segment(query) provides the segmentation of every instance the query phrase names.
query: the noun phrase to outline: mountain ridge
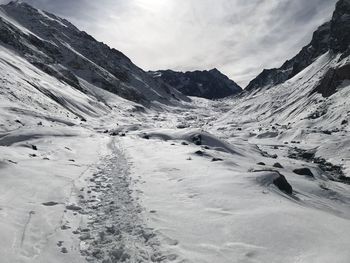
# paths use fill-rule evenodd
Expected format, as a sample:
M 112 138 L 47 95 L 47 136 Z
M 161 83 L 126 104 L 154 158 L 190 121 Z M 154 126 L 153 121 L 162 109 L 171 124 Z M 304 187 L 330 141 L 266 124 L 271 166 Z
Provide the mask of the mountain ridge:
M 250 81 L 250 82 L 244 90 L 250 92 L 266 87 L 270 87 L 274 85 L 280 84 L 295 76 L 296 75 L 312 63 L 321 55 L 325 53 L 329 50 L 334 53 L 349 53 L 350 35 L 350 23 L 350 19 L 347 17 L 350 13 L 350 2 L 347 0 L 341 0 L 336 3 L 336 7 L 331 20 L 320 26 L 313 34 L 312 40 L 309 44 L 302 48 L 298 54 L 284 63 L 280 68 L 264 69 L 257 77 Z
M 162 82 L 155 80 L 140 68 L 133 64 L 131 60 L 121 52 L 109 47 L 105 44 L 96 40 L 85 32 L 80 30 L 66 20 L 44 11 L 35 8 L 24 2 L 11 2 L 6 5 L 1 5 L 0 36 L 0 41 L 9 46 L 39 69 L 69 84 L 82 91 L 89 93 L 87 89 L 81 86 L 81 79 L 101 89 L 106 90 L 129 100 L 150 106 L 154 100 L 163 103 L 176 103 L 180 100 L 189 100 L 176 90 Z
M 226 97 L 235 95 L 241 92 L 242 88 L 235 82 L 222 73 L 218 69 L 214 68 L 213 69 L 200 71 L 200 70 L 182 72 L 178 71 L 168 70 L 151 71 L 148 73 L 156 79 L 160 79 L 171 86 L 175 87 L 177 89 L 185 95 L 190 96 L 202 97 L 209 99 L 218 99 Z
M 350 88 L 349 73 L 350 57 L 346 51 L 335 54 L 328 50 L 291 78 L 279 84 L 219 100 L 186 97 L 177 90 L 134 65 L 129 59 L 53 15 L 15 3 L 0 10 L 0 204 L 1 262 L 51 263 L 174 262 L 209 262 L 232 263 L 250 262 L 319 263 L 348 263 L 350 256 Z M 312 56 L 307 54 L 297 61 L 302 69 Z M 316 38 L 321 40 L 331 29 L 327 24 Z M 217 69 L 204 72 L 214 78 L 218 76 L 225 79 Z M 342 37 L 333 46 L 343 50 Z M 312 45 L 326 46 L 329 40 Z M 334 20 L 343 21 L 342 14 Z

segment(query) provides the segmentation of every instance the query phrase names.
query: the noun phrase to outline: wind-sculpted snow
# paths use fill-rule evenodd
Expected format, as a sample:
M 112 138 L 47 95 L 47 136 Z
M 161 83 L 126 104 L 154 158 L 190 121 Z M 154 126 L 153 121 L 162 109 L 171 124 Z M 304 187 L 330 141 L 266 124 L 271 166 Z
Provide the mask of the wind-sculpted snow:
M 129 156 L 133 162 L 132 174 L 137 178 L 140 174 L 144 182 L 141 186 L 141 203 L 150 210 L 151 226 L 159 229 L 159 238 L 164 247 L 178 256 L 178 262 L 185 259 L 191 262 L 242 262 L 252 260 L 263 262 L 294 262 L 298 260 L 305 263 L 310 261 L 325 262 L 334 258 L 339 262 L 346 262 L 349 256 L 345 250 L 348 238 L 344 232 L 349 219 L 349 211 L 346 207 L 349 201 L 348 186 L 332 182 L 326 179 L 310 179 L 293 173 L 293 169 L 306 164 L 302 161 L 297 162 L 284 155 L 284 148 L 273 151 L 274 146 L 262 148 L 270 153 L 277 152 L 279 157 L 263 156 L 261 153 L 250 151 L 248 141 L 246 156 L 242 156 L 209 149 L 204 145 L 182 144 L 183 139 L 177 140 L 154 140 L 151 133 L 146 133 L 151 135 L 149 140 L 138 136 L 136 140 L 129 136 L 122 140 L 124 147 L 128 149 Z M 279 176 L 279 172 L 293 188 L 293 194 L 283 188 L 279 189 L 274 182 Z M 277 173 L 272 165 L 278 161 L 285 168 L 279 168 Z M 207 158 L 208 155 L 221 160 L 217 163 Z M 331 226 L 339 223 L 343 231 Z M 193 153 L 201 151 L 207 155 L 198 155 Z M 258 165 L 262 161 L 266 163 L 264 167 Z M 160 135 L 170 133 L 159 131 Z M 232 148 L 236 143 L 232 141 Z
M 324 119 L 300 119 L 311 115 L 312 111 L 289 114 L 299 105 L 307 105 L 307 95 L 314 88 L 301 85 L 298 93 L 286 87 L 293 102 L 287 105 L 281 102 L 284 98 L 279 88 L 269 90 L 264 100 L 253 96 L 216 102 L 193 98 L 192 104 L 158 111 L 151 109 L 144 110 L 133 103 L 115 98 L 114 112 L 98 117 L 88 116 L 86 123 L 39 92 L 31 104 L 11 99 L 10 95 L 2 95 L 6 102 L 1 115 L 3 122 L 1 141 L 14 140 L 0 147 L 1 175 L 0 229 L 2 237 L 0 253 L 12 263 L 22 258 L 24 262 L 131 262 L 158 262 L 242 262 L 246 261 L 273 262 L 347 262 L 350 256 L 348 251 L 350 222 L 350 186 L 337 179 L 336 163 L 348 156 L 347 128 L 331 137 L 321 131 L 335 125 L 325 126 L 329 119 L 340 125 L 340 105 L 347 108 L 346 99 L 338 100 L 348 90 L 342 89 L 327 99 L 329 104 Z M 305 83 L 328 63 L 328 57 L 324 57 L 296 79 L 296 83 Z M 309 168 L 315 177 L 296 174 L 295 169 Z M 38 113 L 25 115 L 19 111 L 13 111 L 14 106 Z M 293 148 L 313 149 L 314 155 L 297 151 Z M 72 122 L 74 126 L 61 122 L 56 122 L 55 118 Z M 314 93 L 311 98 L 322 99 L 322 95 Z M 251 107 L 257 107 L 246 115 L 242 113 Z M 315 128 L 312 123 L 316 126 L 325 125 L 320 131 Z M 47 111 L 36 109 L 40 106 L 47 107 Z M 268 111 L 270 105 L 281 106 Z M 54 119 L 46 119 L 51 111 Z M 262 112 L 268 112 L 265 118 L 261 117 Z M 265 136 L 273 132 L 276 136 Z M 318 159 L 321 155 L 328 160 Z M 334 161 L 333 166 L 326 164 Z
M 288 81 L 257 92 L 244 93 L 237 97 L 215 101 L 198 98 L 189 100 L 174 93 L 172 88 L 162 88 L 150 80 L 123 55 L 98 43 L 66 21 L 23 4 L 13 3 L 1 9 L 0 84 L 0 262 L 54 263 L 175 262 L 227 262 L 348 263 L 350 256 L 350 135 L 350 86 L 348 73 L 349 53 L 324 52 Z M 133 89 L 143 94 L 147 100 L 129 100 Z M 117 91 L 108 89 L 109 84 L 118 82 Z M 127 75 L 122 71 L 110 72 L 114 69 L 126 69 Z M 106 66 L 106 55 L 113 58 Z M 96 84 L 89 78 L 97 76 Z M 59 30 L 53 34 L 48 28 Z
M 66 132 L 63 130 L 54 130 L 46 128 L 41 129 L 37 127 L 33 128 L 35 129 L 22 129 L 7 133 L 3 134 L 0 134 L 0 146 L 9 146 L 23 142 L 24 142 L 49 136 L 62 137 L 70 137 L 77 136 L 80 134 L 71 130 L 67 130 Z
M 178 131 L 170 130 L 161 130 L 145 130 L 139 135 L 142 137 L 146 137 L 151 139 L 156 138 L 167 141 L 170 140 L 177 141 L 181 141 L 197 145 L 207 146 L 216 151 L 220 151 L 230 153 L 236 155 L 246 155 L 248 148 L 236 145 L 235 147 L 211 134 L 200 130 L 190 130 L 186 129 Z M 258 149 L 250 146 L 250 150 L 256 150 Z
M 219 119 L 216 123 L 216 127 L 226 127 L 233 123 L 242 123 L 241 128 L 249 130 L 250 134 L 249 138 L 256 138 L 268 142 L 273 140 L 278 141 L 282 144 L 286 143 L 298 146 L 295 142 L 308 147 L 316 147 L 316 155 L 322 152 L 321 156 L 325 156 L 329 157 L 339 165 L 344 165 L 347 170 L 349 163 L 347 163 L 348 153 L 346 155 L 340 146 L 336 151 L 337 146 L 346 143 L 349 130 L 348 122 L 349 118 L 350 105 L 347 99 L 350 93 L 350 87 L 347 80 L 339 81 L 334 93 L 330 96 L 325 98 L 320 94 L 314 91 L 320 84 L 330 68 L 344 67 L 348 63 L 346 59 L 339 61 L 340 54 L 336 57 L 327 53 L 319 58 L 312 64 L 293 78 L 286 82 L 255 94 L 244 96 L 232 102 L 226 101 L 232 105 L 232 109 Z M 328 154 L 325 148 L 332 149 Z M 327 141 L 327 147 L 321 142 Z

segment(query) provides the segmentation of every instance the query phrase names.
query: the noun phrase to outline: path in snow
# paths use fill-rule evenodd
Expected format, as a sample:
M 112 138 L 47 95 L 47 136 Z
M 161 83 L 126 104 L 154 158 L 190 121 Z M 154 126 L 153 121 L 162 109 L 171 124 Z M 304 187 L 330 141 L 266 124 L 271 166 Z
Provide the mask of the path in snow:
M 140 202 L 144 209 L 145 216 L 149 218 L 149 226 L 154 228 L 163 250 L 174 255 L 174 262 L 218 262 L 222 263 L 243 262 L 336 262 L 347 263 L 350 255 L 347 249 L 349 243 L 350 211 L 348 206 L 350 187 L 343 183 L 330 181 L 317 164 L 288 157 L 288 149 L 294 145 L 286 145 L 275 137 L 259 139 L 241 126 L 239 122 L 231 122 L 223 132 L 220 126 L 215 126 L 215 119 L 222 113 L 222 109 L 217 109 L 208 104 L 195 109 L 169 113 L 159 113 L 149 117 L 156 121 L 153 128 L 147 127 L 129 131 L 124 138 L 120 139 L 123 146 L 127 151 L 126 155 L 133 161 L 131 174 L 135 179 L 141 176 L 142 184 L 132 185 L 136 189 L 141 189 Z M 273 169 L 284 175 L 293 187 L 293 195 L 289 196 L 273 185 Z M 295 168 L 308 168 L 314 173 L 314 178 L 294 173 Z M 203 143 L 198 145 L 192 138 L 196 133 L 202 135 Z M 142 123 L 152 123 L 146 116 Z M 252 124 L 251 130 L 255 129 L 257 124 Z M 300 147 L 309 145 L 295 144 Z M 280 167 L 276 167 L 275 163 L 280 163 Z
M 144 219 L 141 213 L 142 209 L 135 198 L 130 186 L 134 183 L 129 176 L 129 171 L 128 162 L 124 155 L 123 150 L 119 148 L 117 139 L 114 139 L 109 143 L 110 155 L 104 156 L 93 175 L 92 178 L 87 178 L 89 187 L 81 189 L 80 202 L 82 211 L 79 213 L 89 215 L 85 227 L 81 227 L 74 232 L 80 235 L 81 245 L 81 253 L 90 262 L 157 262 L 166 259 L 158 250 L 159 243 L 153 231 L 145 225 Z
M 85 124 L 69 136 L 55 136 L 54 129 L 34 127 L 36 132 L 42 131 L 42 135 L 26 137 L 29 141 L 18 140 L 29 134 L 24 128 L 3 138 L 2 142 L 12 145 L 0 147 L 5 159 L 0 161 L 2 176 L 0 212 L 0 225 L 5 237 L 2 243 L 2 254 L 8 255 L 8 262 L 36 262 L 90 262 L 214 262 L 331 262 L 337 254 L 337 262 L 348 262 L 349 233 L 345 230 L 350 228 L 349 186 L 328 180 L 315 164 L 289 157 L 288 150 L 293 144 L 286 145 L 275 137 L 261 139 L 255 131 L 259 128 L 256 123 L 246 124 L 234 121 L 227 123 L 218 123 L 217 119 L 227 111 L 229 104 L 218 107 L 218 103 L 198 100 L 194 108 L 174 109 L 168 111 L 107 116 L 99 121 Z M 283 174 L 294 188 L 293 199 L 277 189 L 271 182 L 269 169 L 276 169 Z M 316 178 L 310 178 L 293 173 L 294 168 L 310 167 Z M 193 141 L 195 135 L 201 135 L 202 142 L 198 145 L 198 136 Z M 11 250 L 10 242 L 16 243 L 16 248 Z M 281 168 L 272 167 L 277 162 L 281 164 Z M 112 136 L 103 133 L 107 128 Z M 39 148 L 35 151 L 30 145 L 35 145 Z M 309 145 L 295 144 L 301 148 Z

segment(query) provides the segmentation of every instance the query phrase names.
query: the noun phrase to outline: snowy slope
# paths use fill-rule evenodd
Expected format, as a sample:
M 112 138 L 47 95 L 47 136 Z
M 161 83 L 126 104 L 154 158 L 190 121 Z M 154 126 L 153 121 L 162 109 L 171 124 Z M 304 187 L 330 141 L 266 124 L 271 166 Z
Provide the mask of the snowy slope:
M 18 3 L 13 3 L 1 9 L 0 82 L 0 263 L 123 262 L 255 262 L 348 263 L 350 259 L 350 187 L 349 183 L 350 169 L 349 103 L 350 87 L 348 66 L 350 61 L 347 51 L 326 51 L 315 58 L 297 74 L 282 83 L 242 94 L 238 97 L 217 101 L 195 98 L 188 100 L 170 87 L 163 93 L 161 84 L 154 82 L 123 55 L 96 42 L 63 19 Z M 126 80 L 111 70 L 124 68 L 130 77 Z M 135 92 L 144 94 L 142 100 L 130 101 Z M 90 44 L 104 54 L 90 53 Z M 107 63 L 104 51 L 115 58 Z M 50 36 L 51 28 L 59 31 Z M 95 83 L 89 76 L 98 77 Z M 342 0 L 338 6 L 350 2 Z M 83 38 L 89 45 L 82 45 Z M 107 89 L 112 82 L 113 90 Z
M 292 65 L 297 71 L 280 84 L 274 85 L 274 81 L 267 83 L 258 81 L 263 76 L 258 76 L 241 96 L 237 101 L 227 101 L 233 108 L 217 121 L 219 125 L 226 127 L 230 124 L 239 123 L 250 132 L 250 138 L 266 139 L 267 144 L 271 139 L 287 144 L 295 142 L 302 144 L 303 148 L 312 149 L 316 157 L 326 158 L 338 165 L 343 166 L 345 170 L 349 170 L 349 143 L 348 134 L 349 130 L 350 106 L 348 101 L 350 81 L 350 42 L 346 28 L 350 27 L 350 22 L 348 18 L 350 14 L 350 1 L 338 1 L 332 20 L 328 24 L 327 35 L 320 38 L 320 29 L 316 32 L 310 45 L 305 48 L 294 58 L 286 62 Z M 266 79 L 272 80 L 274 73 Z M 346 30 L 340 35 L 339 30 Z M 306 59 L 305 50 L 309 52 Z M 300 148 L 294 143 L 293 147 Z
M 330 21 L 320 26 L 314 33 L 311 42 L 306 46 L 294 57 L 286 61 L 280 68 L 270 69 L 266 69 L 248 84 L 246 88 L 247 91 L 252 91 L 280 84 L 293 77 L 299 73 L 312 63 L 321 55 L 329 51 L 333 53 L 342 53 L 349 54 L 350 33 L 350 22 L 349 20 L 350 4 L 348 0 L 341 0 L 336 3 L 336 8 Z
M 0 7 L 1 42 L 15 50 L 18 54 L 24 57 L 39 69 L 76 88 L 86 93 L 90 93 L 90 90 L 83 86 L 81 82 L 85 81 L 94 86 L 111 92 L 127 99 L 149 105 L 153 100 L 165 104 L 173 103 L 186 98 L 177 91 L 165 84 L 152 78 L 141 69 L 136 66 L 122 53 L 96 40 L 85 32 L 80 31 L 69 22 L 56 16 L 34 8 L 27 4 L 20 1 L 15 1 Z

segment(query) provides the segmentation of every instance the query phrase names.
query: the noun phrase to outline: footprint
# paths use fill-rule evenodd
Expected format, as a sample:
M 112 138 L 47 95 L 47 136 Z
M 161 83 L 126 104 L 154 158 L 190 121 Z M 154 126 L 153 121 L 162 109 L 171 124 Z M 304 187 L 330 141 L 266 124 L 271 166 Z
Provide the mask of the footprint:
M 58 241 L 57 244 L 58 247 L 62 247 L 62 246 L 64 242 L 62 241 Z
M 167 237 L 167 238 L 164 239 L 165 243 L 171 246 L 177 246 L 179 243 L 177 240 L 173 239 Z
M 167 259 L 170 261 L 174 261 L 179 257 L 175 254 L 171 254 L 167 256 Z

